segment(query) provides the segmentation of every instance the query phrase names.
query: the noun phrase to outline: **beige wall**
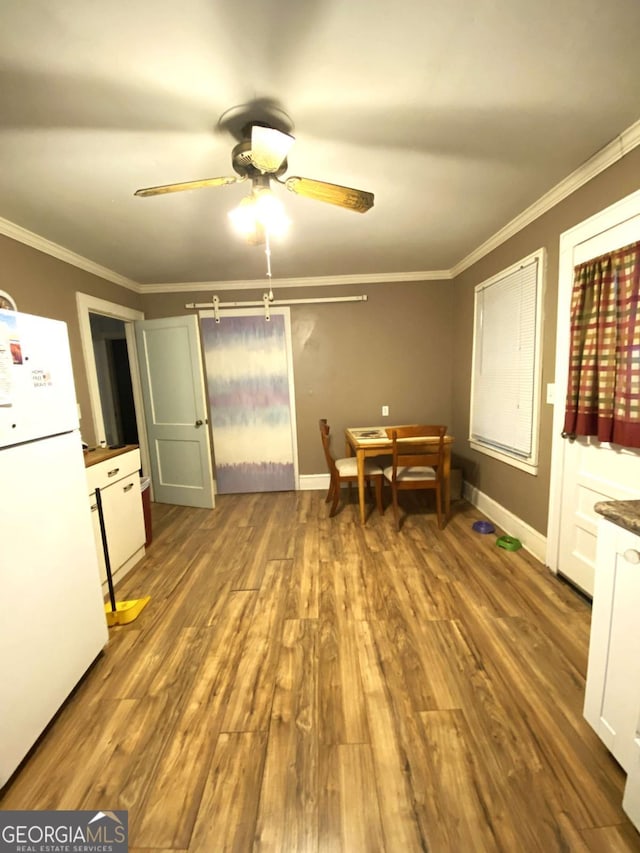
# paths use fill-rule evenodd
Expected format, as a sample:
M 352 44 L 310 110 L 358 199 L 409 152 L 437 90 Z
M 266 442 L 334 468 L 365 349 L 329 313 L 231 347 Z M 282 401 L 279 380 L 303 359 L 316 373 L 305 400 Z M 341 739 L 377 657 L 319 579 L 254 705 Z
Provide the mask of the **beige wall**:
M 368 302 L 297 306 L 291 307 L 300 474 L 315 474 L 325 470 L 316 426 L 319 417 L 328 417 L 335 435 L 334 450 L 343 451 L 342 433 L 346 425 L 381 423 L 380 406 L 390 405 L 390 422 L 445 421 L 456 439 L 455 456 L 468 481 L 542 534 L 547 529 L 552 422 L 552 408 L 545 403 L 546 384 L 554 380 L 558 253 L 559 234 L 640 187 L 640 151 L 639 147 L 459 276 L 454 282 L 427 282 L 289 290 L 276 291 L 277 298 L 368 294 Z M 541 247 L 547 249 L 547 272 L 545 284 L 543 362 L 539 472 L 535 477 L 468 448 L 468 435 L 474 286 Z M 185 314 L 185 302 L 205 302 L 212 295 L 196 292 L 140 295 L 0 235 L 0 257 L 4 274 L 1 288 L 13 294 L 20 310 L 61 319 L 68 322 L 77 394 L 84 415 L 82 424 L 84 439 L 93 443 L 87 382 L 81 349 L 75 295 L 79 291 L 145 312 L 149 318 Z M 260 292 L 219 293 L 221 300 L 261 299 Z
M 361 286 L 278 290 L 274 282 L 277 299 L 338 296 L 368 294 L 367 302 L 298 305 L 291 307 L 293 357 L 300 474 L 316 474 L 325 471 L 317 420 L 326 416 L 332 428 L 334 454 L 344 454 L 344 427 L 382 423 L 381 407 L 384 403 L 391 408 L 387 423 L 419 422 L 450 422 L 452 410 L 451 391 L 452 312 L 453 306 L 451 281 Z M 184 308 L 186 302 L 208 302 L 212 295 L 201 293 L 145 295 L 142 308 L 148 318 L 194 313 Z M 236 292 L 222 291 L 217 294 L 223 302 L 261 299 L 262 292 Z
M 546 384 L 554 382 L 559 243 L 561 233 L 615 202 L 640 188 L 640 147 L 588 183 L 462 274 L 454 282 L 455 317 L 453 334 L 456 342 L 453 364 L 453 430 L 456 437 L 456 456 L 464 471 L 465 479 L 541 533 L 546 535 L 549 498 L 553 408 L 546 403 Z M 538 476 L 533 476 L 469 448 L 468 440 L 472 342 L 474 286 L 535 251 L 541 247 L 547 250 L 547 267 L 544 300 L 543 356 L 541 397 L 540 458 Z M 564 399 L 565 389 L 556 388 L 556 399 Z
M 88 387 L 81 342 L 76 304 L 76 291 L 132 308 L 140 309 L 140 297 L 128 289 L 112 283 L 11 239 L 0 235 L 0 260 L 3 273 L 0 288 L 11 294 L 16 301 L 19 311 L 65 321 L 68 325 L 76 392 L 82 415 L 81 429 L 84 440 L 91 444 L 95 441 L 92 423 Z

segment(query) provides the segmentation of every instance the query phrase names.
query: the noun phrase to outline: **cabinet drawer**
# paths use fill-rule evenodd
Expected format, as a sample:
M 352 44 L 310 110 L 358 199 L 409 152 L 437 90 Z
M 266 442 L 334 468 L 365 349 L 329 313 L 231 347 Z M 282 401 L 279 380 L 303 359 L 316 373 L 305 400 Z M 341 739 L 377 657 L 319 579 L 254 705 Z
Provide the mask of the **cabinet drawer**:
M 640 535 L 616 526 L 615 533 L 615 552 L 631 564 L 636 564 L 640 563 Z
M 86 469 L 88 491 L 93 492 L 96 487 L 103 489 L 120 479 L 131 475 L 139 470 L 141 466 L 139 449 L 135 449 L 103 461 L 91 466 Z

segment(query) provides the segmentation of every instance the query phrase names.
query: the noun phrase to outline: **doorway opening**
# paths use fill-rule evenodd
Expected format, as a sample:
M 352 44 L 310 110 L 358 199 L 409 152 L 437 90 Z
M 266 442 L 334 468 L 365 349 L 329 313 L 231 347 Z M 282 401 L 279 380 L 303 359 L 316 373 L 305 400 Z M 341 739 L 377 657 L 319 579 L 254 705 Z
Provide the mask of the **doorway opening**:
M 100 398 L 106 441 L 108 446 L 138 444 L 138 433 L 130 363 L 127 348 L 125 322 L 119 319 L 90 312 L 89 316 Z
M 78 292 L 76 296 L 80 331 L 91 406 L 91 417 L 96 444 L 138 444 L 140 449 L 142 470 L 146 476 L 150 473 L 150 466 L 146 425 L 135 339 L 135 321 L 144 319 L 144 314 L 140 311 Z

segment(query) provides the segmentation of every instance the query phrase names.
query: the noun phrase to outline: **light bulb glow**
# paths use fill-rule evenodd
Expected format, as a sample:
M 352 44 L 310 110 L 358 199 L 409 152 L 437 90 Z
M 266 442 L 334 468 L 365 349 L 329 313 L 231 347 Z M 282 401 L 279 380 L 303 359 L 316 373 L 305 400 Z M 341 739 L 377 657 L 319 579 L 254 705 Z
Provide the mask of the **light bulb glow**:
M 286 232 L 290 223 L 283 205 L 267 188 L 254 189 L 251 195 L 244 198 L 237 207 L 228 214 L 234 228 L 237 232 L 246 237 L 254 236 L 260 231 L 268 232 L 272 236 L 283 236 Z
M 255 231 L 256 224 L 255 211 L 255 203 L 252 195 L 243 198 L 237 208 L 229 211 L 228 215 L 234 229 L 243 236 L 248 237 Z

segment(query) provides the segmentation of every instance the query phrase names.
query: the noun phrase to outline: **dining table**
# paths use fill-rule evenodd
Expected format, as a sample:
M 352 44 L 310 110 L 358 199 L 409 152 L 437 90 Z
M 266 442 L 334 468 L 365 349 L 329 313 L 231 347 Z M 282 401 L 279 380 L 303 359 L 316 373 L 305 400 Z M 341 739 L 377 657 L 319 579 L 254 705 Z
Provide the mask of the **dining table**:
M 365 506 L 365 459 L 375 457 L 391 455 L 393 442 L 391 436 L 394 429 L 407 425 L 403 425 L 384 427 L 377 426 L 367 427 L 349 427 L 345 429 L 346 453 L 348 457 L 356 456 L 357 463 L 359 511 L 361 524 L 365 524 L 366 519 Z M 442 475 L 444 490 L 444 509 L 445 519 L 449 519 L 450 511 L 450 492 L 451 450 L 454 440 L 452 436 L 447 434 L 444 439 L 444 462 Z M 439 443 L 439 438 L 436 436 L 423 439 L 425 446 Z M 415 439 L 411 439 L 412 444 L 416 443 Z

